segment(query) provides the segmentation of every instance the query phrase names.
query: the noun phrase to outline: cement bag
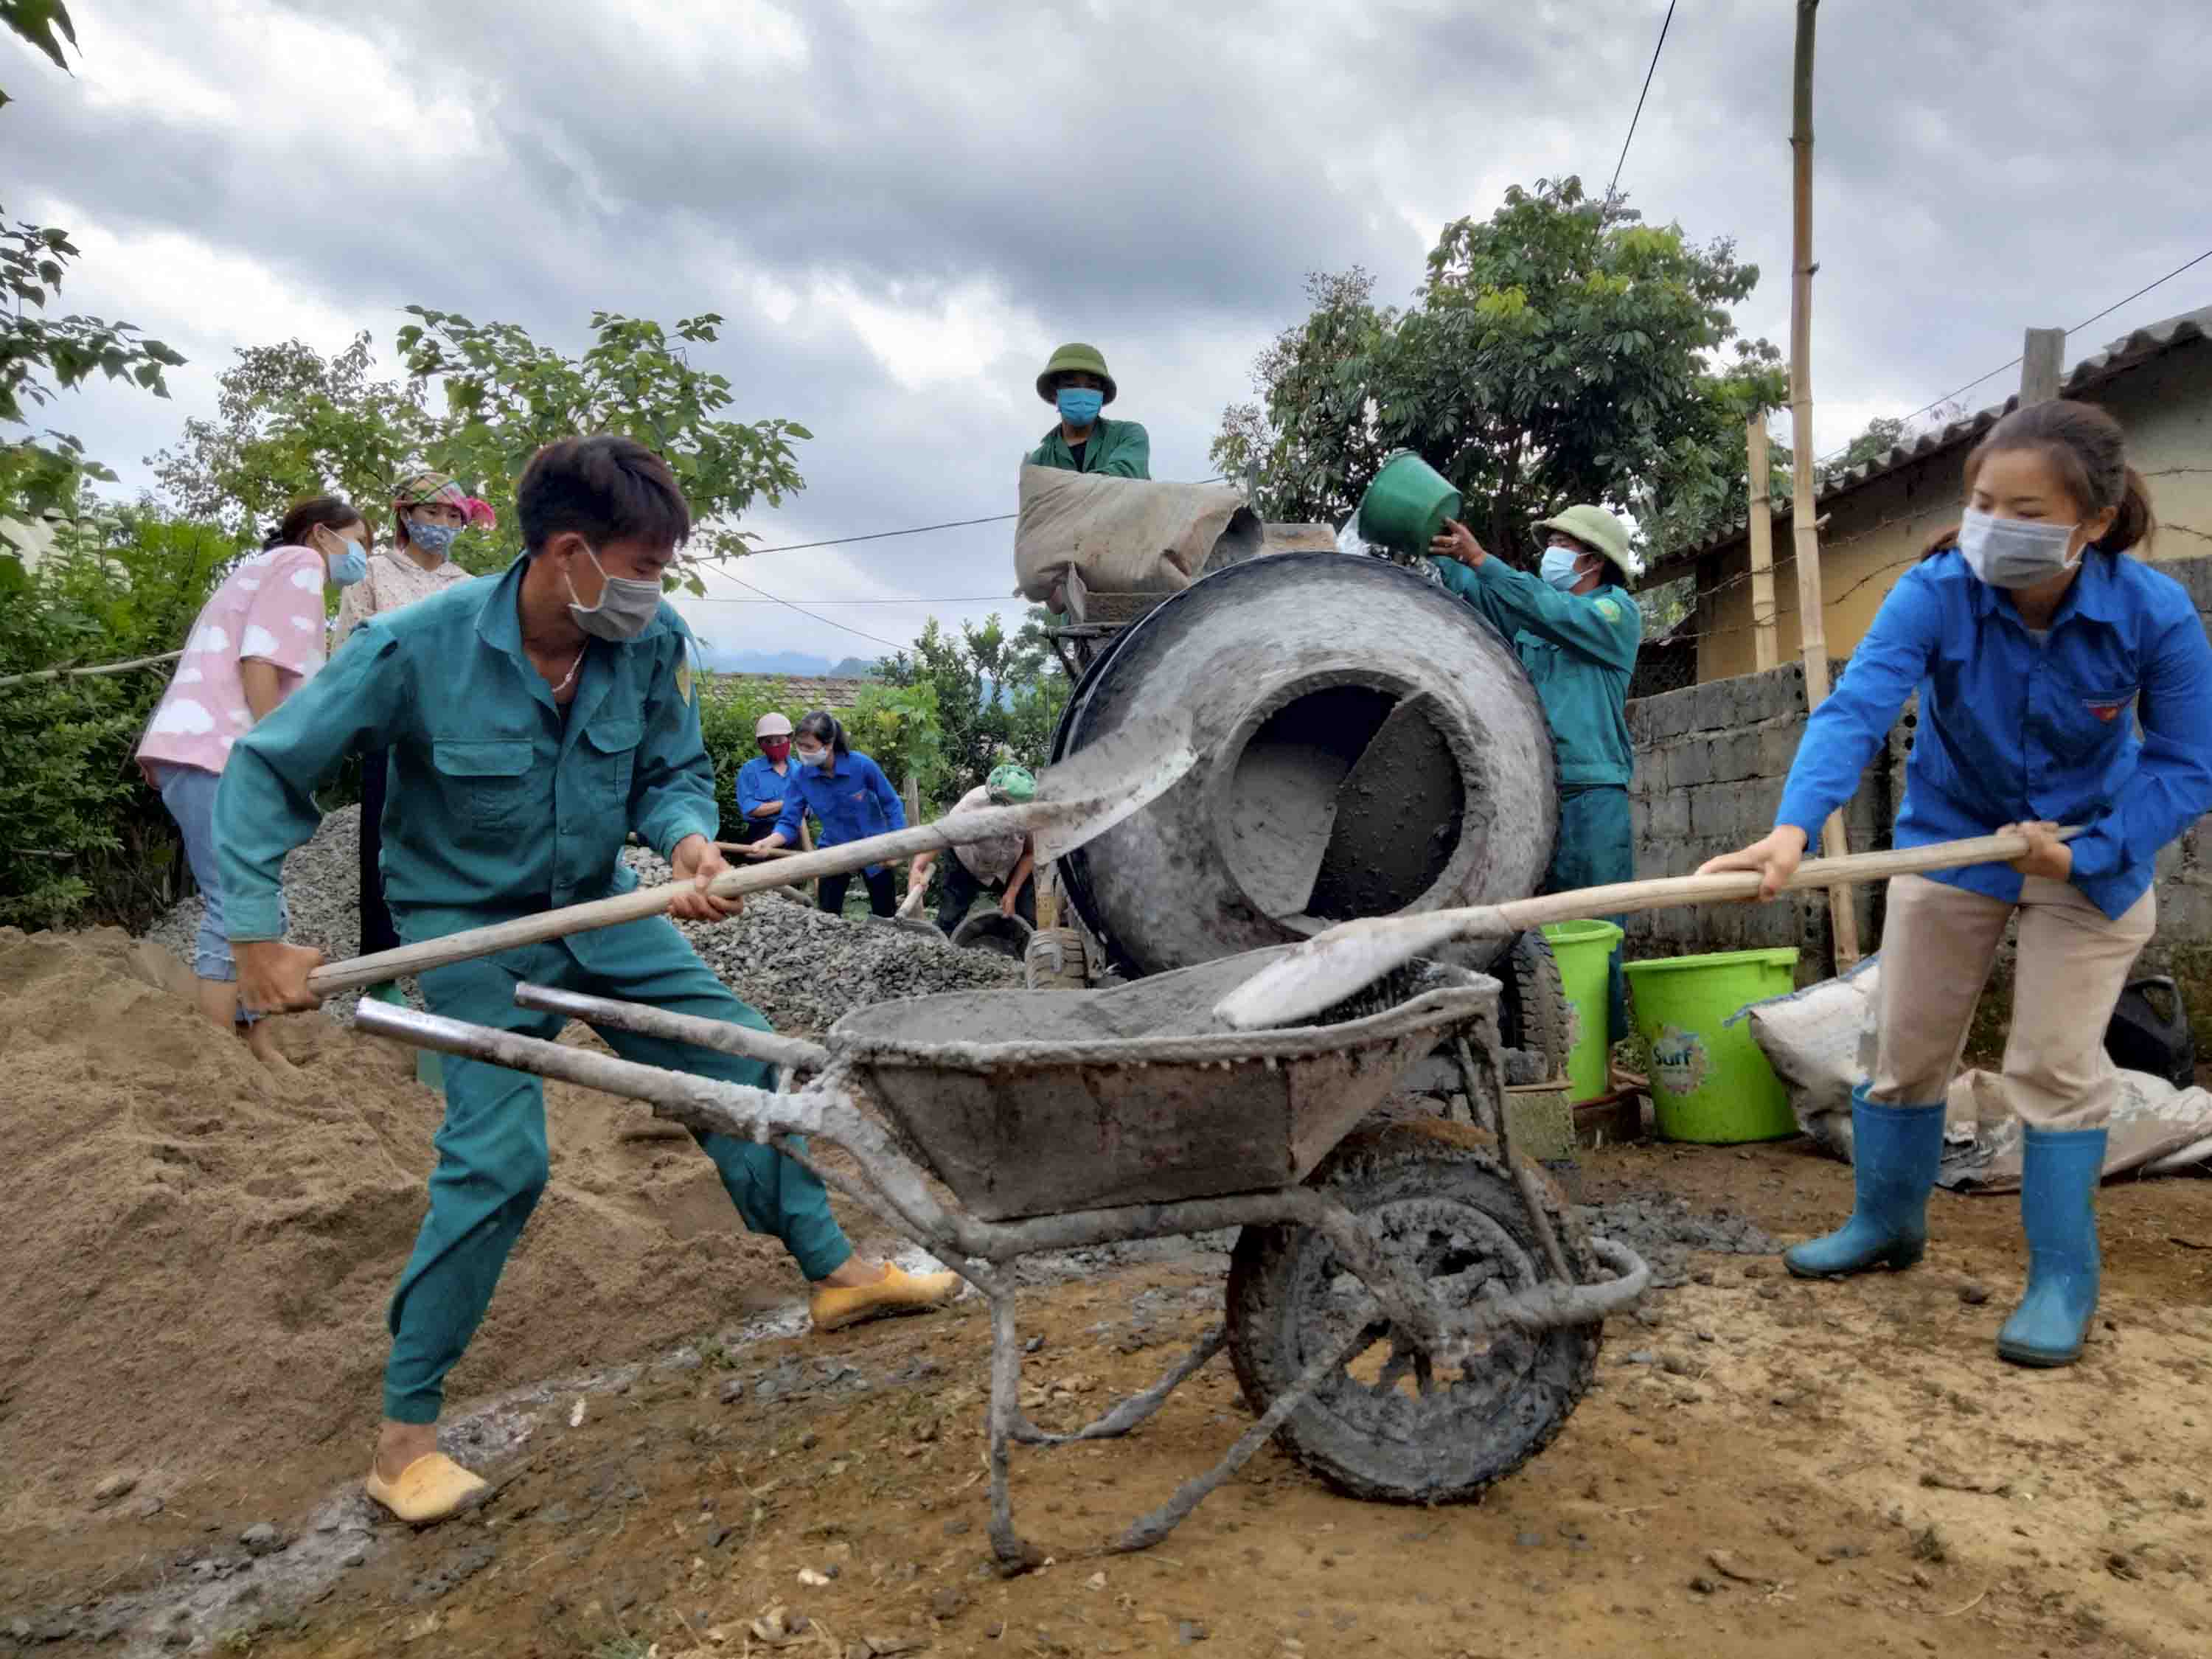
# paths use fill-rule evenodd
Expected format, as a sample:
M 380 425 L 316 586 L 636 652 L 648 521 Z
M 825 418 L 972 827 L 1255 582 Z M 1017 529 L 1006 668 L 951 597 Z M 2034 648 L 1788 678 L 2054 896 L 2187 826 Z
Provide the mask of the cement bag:
M 1879 954 L 1868 957 L 1846 975 L 1747 1007 L 1740 1017 L 1748 1019 L 1751 1034 L 1787 1092 L 1799 1128 L 1825 1151 L 1848 1162 L 1851 1156 L 1851 1091 L 1869 1075 L 1874 1057 L 1874 1012 L 1879 982 Z
M 2165 1079 L 2145 1073 L 2121 1070 L 2118 1074 L 2119 1092 L 2110 1122 L 2103 1179 L 2130 1174 L 2146 1176 L 2203 1170 L 2212 1156 L 2212 1094 L 2201 1088 L 2178 1089 Z M 1953 1083 L 1947 1103 L 1945 1143 L 1937 1182 L 1948 1190 L 1979 1193 L 2014 1193 L 2021 1186 L 2022 1125 L 2010 1112 L 1997 1074 L 1978 1070 L 1963 1073 Z
M 1255 555 L 1262 546 L 1263 527 L 1240 490 L 1226 487 L 1127 479 L 1025 465 L 1021 469 L 1015 556 L 1019 590 L 1028 599 L 1064 608 L 1061 591 L 1071 569 L 1079 574 L 1085 587 L 1101 592 L 1176 592 L 1200 574 Z

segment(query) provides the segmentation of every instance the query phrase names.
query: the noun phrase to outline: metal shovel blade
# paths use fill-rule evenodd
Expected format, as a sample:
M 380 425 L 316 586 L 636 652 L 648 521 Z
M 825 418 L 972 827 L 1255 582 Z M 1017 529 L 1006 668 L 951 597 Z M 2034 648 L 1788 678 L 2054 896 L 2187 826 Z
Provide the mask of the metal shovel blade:
M 1065 757 L 1044 771 L 1036 804 L 1054 808 L 1047 820 L 1034 830 L 1036 859 L 1040 864 L 1058 859 L 1137 813 L 1178 782 L 1197 763 L 1188 719 L 1163 713 L 1139 718 Z

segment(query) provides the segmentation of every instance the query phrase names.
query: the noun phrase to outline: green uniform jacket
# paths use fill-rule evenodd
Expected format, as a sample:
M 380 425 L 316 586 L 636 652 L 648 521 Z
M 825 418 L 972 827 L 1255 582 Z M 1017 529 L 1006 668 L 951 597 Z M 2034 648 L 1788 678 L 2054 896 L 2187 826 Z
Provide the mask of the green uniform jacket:
M 690 632 L 668 604 L 634 641 L 586 645 L 577 692 L 565 715 L 523 650 L 517 604 L 526 555 L 500 576 L 471 580 L 362 625 L 327 665 L 233 748 L 216 805 L 216 833 L 229 936 L 244 941 L 276 938 L 283 858 L 312 836 L 320 816 L 309 792 L 349 752 L 389 747 L 392 771 L 380 860 L 388 900 L 410 941 L 630 890 L 638 878 L 618 858 L 630 829 L 665 858 L 687 835 L 714 836 L 720 818 L 691 682 Z M 588 960 L 594 933 L 574 939 L 578 957 Z
M 1111 420 L 1100 416 L 1094 423 L 1091 435 L 1087 441 L 1082 465 L 1079 465 L 1057 423 L 1027 459 L 1029 464 L 1090 474 L 1099 474 L 1149 480 L 1149 438 L 1145 428 L 1133 421 Z
M 1474 605 L 1510 641 L 1533 679 L 1554 738 L 1562 787 L 1626 786 L 1632 776 L 1632 751 L 1624 710 L 1641 635 L 1640 608 L 1625 590 L 1609 584 L 1582 596 L 1562 593 L 1534 574 L 1515 570 L 1493 556 L 1474 568 L 1450 559 L 1436 562 L 1446 586 Z

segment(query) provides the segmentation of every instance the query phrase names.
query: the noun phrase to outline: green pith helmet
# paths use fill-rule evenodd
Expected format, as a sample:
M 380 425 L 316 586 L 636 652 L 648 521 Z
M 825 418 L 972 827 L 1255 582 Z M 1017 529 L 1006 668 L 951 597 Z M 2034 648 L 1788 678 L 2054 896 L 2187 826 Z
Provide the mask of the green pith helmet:
M 1036 778 L 1029 769 L 1019 765 L 1009 763 L 996 767 L 988 776 L 986 788 L 995 797 L 1002 797 L 1012 804 L 1027 803 L 1035 798 L 1036 791 Z
M 1057 374 L 1067 372 L 1081 372 L 1095 375 L 1103 382 L 1103 402 L 1111 404 L 1117 394 L 1117 386 L 1107 368 L 1102 354 L 1093 346 L 1076 342 L 1059 346 L 1036 382 L 1038 396 L 1049 404 L 1056 401 L 1052 381 Z
M 1534 526 L 1538 532 L 1556 532 L 1571 538 L 1613 562 L 1631 582 L 1640 580 L 1644 573 L 1643 559 L 1631 548 L 1627 532 L 1618 518 L 1601 507 L 1589 504 L 1577 504 Z

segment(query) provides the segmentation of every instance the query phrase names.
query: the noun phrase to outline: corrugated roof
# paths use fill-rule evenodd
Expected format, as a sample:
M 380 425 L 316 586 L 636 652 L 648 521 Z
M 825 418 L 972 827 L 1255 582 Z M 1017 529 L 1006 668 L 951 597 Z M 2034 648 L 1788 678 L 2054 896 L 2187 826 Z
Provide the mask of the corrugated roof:
M 2140 328 L 2075 364 L 2061 382 L 2061 395 L 2072 396 L 2182 344 L 2212 337 L 2212 306 L 2186 312 Z M 1978 436 L 2018 404 L 2017 392 L 2005 401 L 1915 438 L 1830 480 L 1816 495 L 1816 507 L 1887 474 Z M 1657 562 L 1647 580 L 1679 563 L 1731 545 L 1747 534 L 1747 522 L 1740 520 L 1698 544 Z M 1790 518 L 1790 505 L 1778 501 L 1772 510 L 1778 529 Z

